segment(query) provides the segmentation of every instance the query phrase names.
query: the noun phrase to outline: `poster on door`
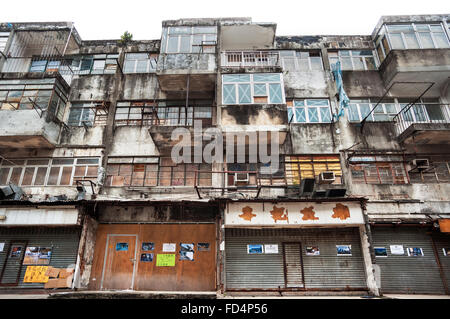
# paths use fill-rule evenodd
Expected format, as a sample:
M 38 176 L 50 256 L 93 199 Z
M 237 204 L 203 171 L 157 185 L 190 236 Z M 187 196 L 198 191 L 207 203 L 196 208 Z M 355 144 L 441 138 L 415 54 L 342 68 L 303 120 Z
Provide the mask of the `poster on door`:
M 156 259 L 156 266 L 168 267 L 172 267 L 175 266 L 175 254 L 157 254 Z
M 26 283 L 47 283 L 49 279 L 49 277 L 45 275 L 49 267 L 47 266 L 28 266 L 26 270 L 23 282 Z

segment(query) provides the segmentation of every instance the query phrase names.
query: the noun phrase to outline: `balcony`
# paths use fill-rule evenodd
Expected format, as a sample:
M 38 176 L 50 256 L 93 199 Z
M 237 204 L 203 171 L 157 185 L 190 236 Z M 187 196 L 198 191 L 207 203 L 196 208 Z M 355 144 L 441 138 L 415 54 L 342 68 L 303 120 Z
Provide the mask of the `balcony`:
M 245 68 L 255 70 L 266 72 L 281 72 L 281 67 L 279 55 L 279 51 L 230 51 L 226 52 L 221 52 L 221 68 L 224 69 L 229 68 L 233 70 Z
M 426 90 L 429 84 L 433 84 L 427 93 L 430 96 L 439 96 L 441 91 L 446 84 L 450 75 L 450 49 L 410 49 L 406 50 L 391 50 L 380 66 L 379 71 L 385 87 L 391 87 L 389 91 L 392 96 L 403 97 L 418 96 Z M 417 82 L 414 86 L 410 85 L 402 85 L 402 83 L 409 83 Z
M 405 109 L 394 117 L 395 126 L 398 140 L 399 142 L 407 144 L 450 144 L 450 106 L 447 104 L 418 104 Z

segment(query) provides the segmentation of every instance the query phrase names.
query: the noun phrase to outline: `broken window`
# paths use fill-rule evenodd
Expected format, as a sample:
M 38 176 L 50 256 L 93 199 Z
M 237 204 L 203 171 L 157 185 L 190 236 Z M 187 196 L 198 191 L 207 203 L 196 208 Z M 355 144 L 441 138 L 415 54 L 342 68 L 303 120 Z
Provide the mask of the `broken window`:
M 277 73 L 258 73 L 254 74 L 229 74 L 221 76 L 223 84 L 222 88 L 223 96 L 223 104 L 253 104 L 260 103 L 281 104 L 285 104 L 284 87 L 281 74 Z
M 75 179 L 87 179 L 96 180 L 99 163 L 99 158 L 55 158 L 53 159 L 19 159 L 3 160 L 0 165 L 0 185 L 5 185 L 12 183 L 22 186 L 62 186 L 75 185 Z
M 70 108 L 70 112 L 67 125 L 72 126 L 80 126 L 87 125 L 85 126 L 102 125 L 106 125 L 107 118 L 108 112 L 108 107 L 107 103 L 99 101 L 95 102 L 73 102 Z
M 351 99 L 348 111 L 349 122 L 360 122 L 370 113 L 366 120 L 367 121 L 392 121 L 398 112 L 399 108 L 394 99 L 390 99 L 386 98 L 380 102 L 380 98 L 373 98 L 369 99 Z M 376 107 L 372 112 L 372 110 L 376 105 Z
M 143 53 L 125 53 L 124 70 L 124 74 L 131 73 L 148 73 L 156 71 L 157 59 L 157 54 Z
M 289 123 L 330 123 L 332 119 L 330 108 L 330 104 L 328 99 L 295 99 L 287 102 L 288 118 Z
M 170 158 L 148 157 L 146 158 L 132 157 L 126 158 L 110 158 L 107 169 L 107 173 L 106 186 L 118 187 L 129 186 L 187 186 L 193 186 L 197 178 L 197 183 L 202 186 L 211 186 L 211 164 L 185 164 L 187 163 L 175 164 Z
M 64 68 L 70 69 L 73 74 L 83 75 L 90 74 L 115 74 L 117 69 L 118 61 L 119 54 L 98 54 L 96 55 L 91 55 L 73 56 L 66 59 Z
M 349 157 L 349 166 L 351 173 L 353 183 L 376 184 L 405 184 L 409 183 L 407 175 L 403 156 L 397 155 L 379 155 L 375 156 L 369 155 L 359 155 Z
M 36 108 L 40 110 L 46 110 L 55 115 L 61 120 L 64 113 L 67 97 L 59 83 L 54 79 L 35 79 L 31 80 L 2 80 L 0 83 L 0 110 L 24 110 Z
M 161 47 L 161 52 L 166 53 L 215 53 L 215 50 L 217 38 L 217 27 L 213 26 L 199 26 L 195 27 L 187 26 L 180 26 L 178 27 L 172 27 L 164 28 L 163 31 Z
M 306 178 L 314 178 L 318 179 L 320 174 L 324 172 L 334 172 L 335 179 L 332 184 L 343 184 L 342 172 L 339 155 L 313 155 L 311 156 L 285 156 L 285 172 L 287 185 L 300 185 L 301 181 Z
M 329 51 L 328 53 L 330 64 L 333 65 L 340 61 L 342 70 L 375 70 L 377 69 L 375 57 L 373 50 L 339 50 L 337 51 Z
M 282 63 L 283 70 L 296 71 L 323 70 L 322 58 L 319 50 L 303 51 L 284 50 L 279 52 Z
M 212 101 L 206 100 L 190 100 L 187 109 L 185 100 L 178 101 L 136 102 L 118 102 L 115 117 L 115 125 L 119 126 L 124 125 L 149 125 L 172 126 L 185 125 L 192 126 L 195 120 L 201 120 L 203 125 L 208 126 L 212 124 Z

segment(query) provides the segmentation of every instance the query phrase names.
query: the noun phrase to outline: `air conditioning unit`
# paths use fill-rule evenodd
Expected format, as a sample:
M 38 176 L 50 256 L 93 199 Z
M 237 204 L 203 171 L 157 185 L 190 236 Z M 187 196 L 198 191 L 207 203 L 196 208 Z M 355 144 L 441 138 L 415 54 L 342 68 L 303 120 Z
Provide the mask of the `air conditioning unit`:
M 248 184 L 249 180 L 249 174 L 247 173 L 235 173 L 234 184 L 236 185 L 241 184 Z
M 410 172 L 418 171 L 422 171 L 427 169 L 430 168 L 429 160 L 427 159 L 412 159 L 414 160 L 410 161 L 410 165 L 412 166 Z
M 301 196 L 305 196 L 312 195 L 312 194 L 314 190 L 315 183 L 315 179 L 313 178 L 306 178 L 301 180 L 299 194 Z
M 330 184 L 334 182 L 335 180 L 335 173 L 330 171 L 325 171 L 327 172 L 321 172 L 319 175 L 319 184 Z

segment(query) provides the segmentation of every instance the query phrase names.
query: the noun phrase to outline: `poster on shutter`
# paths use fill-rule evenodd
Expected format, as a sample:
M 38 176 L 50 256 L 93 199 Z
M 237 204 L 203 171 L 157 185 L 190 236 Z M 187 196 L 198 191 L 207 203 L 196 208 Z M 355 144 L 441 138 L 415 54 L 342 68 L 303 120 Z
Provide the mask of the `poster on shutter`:
M 4 247 L 5 243 L 0 243 L 0 251 L 1 253 L 4 249 Z
M 153 253 L 145 253 L 141 254 L 141 262 L 152 262 L 153 260 L 153 255 L 154 257 Z
M 265 244 L 264 247 L 264 252 L 267 254 L 278 254 L 278 245 L 276 244 Z
M 351 249 L 351 245 L 336 245 L 337 251 L 337 255 L 340 256 L 352 256 Z
M 210 251 L 210 244 L 208 243 L 197 243 L 197 251 Z
M 45 275 L 48 269 L 48 266 L 28 266 L 26 270 L 25 275 L 23 281 L 25 283 L 47 283 L 49 279 L 49 277 Z
M 180 251 L 180 256 L 179 260 L 181 261 L 182 260 L 194 261 L 194 252 L 186 251 Z
M 443 248 L 443 252 L 444 256 L 450 256 L 450 248 Z
M 11 252 L 9 258 L 20 258 L 20 257 L 22 250 L 23 247 L 21 246 L 17 246 L 15 245 L 11 247 Z
M 142 245 L 142 249 L 140 250 L 145 251 L 149 251 L 154 250 L 154 243 L 152 242 L 143 242 Z
M 306 249 L 306 255 L 309 256 L 319 256 L 320 254 L 320 252 L 319 247 L 315 246 L 307 246 Z
M 175 266 L 175 254 L 157 254 L 156 262 L 156 266 L 167 266 L 171 267 Z
M 416 247 L 408 247 L 407 250 L 408 256 L 424 256 L 422 248 Z
M 387 249 L 384 247 L 374 247 L 375 258 L 376 257 L 385 257 L 389 256 L 387 254 Z
M 176 243 L 163 243 L 163 252 L 175 252 L 176 250 Z
M 263 245 L 259 244 L 250 244 L 252 245 L 247 245 L 247 253 L 250 254 L 263 254 Z
M 404 250 L 403 245 L 390 245 L 390 250 L 392 255 L 404 255 Z

